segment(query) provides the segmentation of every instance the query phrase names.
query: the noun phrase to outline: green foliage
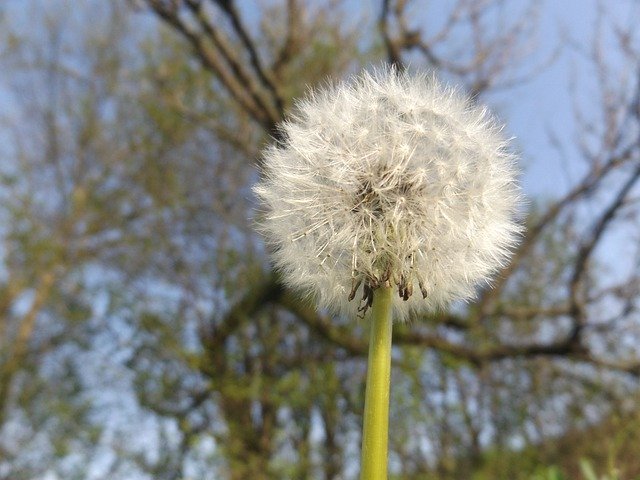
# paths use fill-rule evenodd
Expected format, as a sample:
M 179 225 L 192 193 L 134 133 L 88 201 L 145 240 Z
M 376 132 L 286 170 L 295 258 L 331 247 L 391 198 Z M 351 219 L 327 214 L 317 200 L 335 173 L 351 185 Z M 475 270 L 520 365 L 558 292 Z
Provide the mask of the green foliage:
M 557 467 L 550 467 L 545 471 L 535 475 L 531 477 L 531 480 L 565 480 L 565 478 Z
M 579 459 L 580 477 L 568 477 L 562 474 L 561 470 L 557 467 L 553 466 L 531 477 L 530 480 L 567 480 L 571 478 L 575 480 L 622 480 L 616 468 L 610 468 L 608 472 L 600 475 L 596 473 L 596 470 L 591 462 L 583 458 Z M 640 476 L 636 477 L 630 478 L 627 480 L 639 480 Z

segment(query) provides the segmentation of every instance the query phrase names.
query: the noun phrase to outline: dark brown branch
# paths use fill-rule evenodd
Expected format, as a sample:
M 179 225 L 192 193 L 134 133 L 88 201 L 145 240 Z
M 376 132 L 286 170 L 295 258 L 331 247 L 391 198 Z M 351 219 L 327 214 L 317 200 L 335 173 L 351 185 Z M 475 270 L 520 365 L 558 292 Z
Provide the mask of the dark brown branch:
M 593 365 L 636 375 L 640 375 L 640 363 L 632 362 L 609 362 L 592 356 L 582 343 L 580 336 L 571 331 L 561 339 L 550 343 L 533 343 L 517 345 L 496 345 L 478 348 L 471 345 L 452 342 L 437 334 L 417 330 L 406 325 L 397 325 L 394 330 L 394 346 L 411 346 L 433 349 L 466 362 L 476 367 L 480 367 L 486 364 L 516 358 L 533 358 L 540 357 L 563 358 L 573 361 L 585 362 Z M 278 276 L 274 275 L 266 278 L 237 303 L 221 323 L 206 336 L 206 347 L 218 352 L 226 339 L 245 321 L 268 305 L 277 304 L 293 314 L 317 335 L 336 347 L 342 349 L 350 356 L 365 356 L 367 351 L 367 342 L 359 336 L 354 336 L 352 330 L 337 324 L 333 318 L 318 314 L 315 309 L 287 290 L 281 284 Z M 437 324 L 460 323 L 454 316 L 449 319 L 447 315 L 433 318 Z M 567 313 L 565 307 L 549 308 L 547 313 L 559 315 Z M 534 310 L 519 312 L 526 316 L 538 314 Z
M 235 31 L 240 39 L 249 55 L 251 64 L 258 77 L 271 94 L 278 114 L 278 120 L 284 116 L 284 103 L 279 91 L 270 74 L 263 67 L 254 43 L 241 21 L 240 16 L 236 8 L 234 0 L 216 0 L 216 2 L 227 14 Z
M 520 263 L 535 245 L 538 238 L 543 231 L 569 206 L 578 200 L 593 193 L 605 176 L 616 168 L 622 165 L 631 159 L 635 145 L 626 149 L 618 155 L 613 157 L 604 165 L 600 167 L 595 167 L 585 175 L 580 183 L 564 197 L 549 207 L 545 214 L 532 226 L 527 231 L 526 236 L 514 254 L 509 265 L 501 270 L 494 281 L 493 288 L 484 292 L 479 302 L 481 314 L 486 314 L 490 303 L 499 296 L 505 283 L 516 270 Z
M 559 341 L 547 344 L 507 345 L 501 345 L 480 349 L 461 344 L 451 342 L 440 336 L 429 333 L 422 333 L 403 326 L 396 326 L 393 340 L 395 345 L 416 346 L 433 349 L 453 356 L 476 366 L 480 366 L 488 362 L 494 362 L 517 357 L 537 357 L 541 356 L 562 357 L 567 357 L 580 360 L 589 359 L 586 350 L 575 338 L 569 336 Z M 279 301 L 282 306 L 293 313 L 316 333 L 328 341 L 356 356 L 365 355 L 367 350 L 367 343 L 362 338 L 355 337 L 347 328 L 336 326 L 331 318 L 320 315 L 312 307 L 303 305 L 298 298 L 286 292 Z
M 594 226 L 591 234 L 587 240 L 583 242 L 578 251 L 575 266 L 569 283 L 571 307 L 571 312 L 576 322 L 582 324 L 584 315 L 584 308 L 583 303 L 579 297 L 579 288 L 589 260 L 596 247 L 602 238 L 607 227 L 614 219 L 619 209 L 623 206 L 625 199 L 640 177 L 640 161 L 628 180 L 627 180 L 611 203 Z
M 529 320 L 538 317 L 557 317 L 570 314 L 570 306 L 567 304 L 563 304 L 559 305 L 546 307 L 544 306 L 529 306 L 507 305 L 499 305 L 491 313 L 492 316 L 504 316 L 516 320 Z
M 287 65 L 300 48 L 300 18 L 299 5 L 297 0 L 287 0 L 287 29 L 284 42 L 277 54 L 271 68 L 277 78 L 286 64 Z
M 276 125 L 280 118 L 274 118 L 273 112 L 266 109 L 264 104 L 260 102 L 256 92 L 247 93 L 248 86 L 225 65 L 218 49 L 213 49 L 203 36 L 190 28 L 179 18 L 179 14 L 175 5 L 171 8 L 167 7 L 165 3 L 158 0 L 146 0 L 150 8 L 164 21 L 178 32 L 190 43 L 197 57 L 205 69 L 212 72 L 239 106 L 267 131 L 277 138 L 279 137 Z M 211 41 L 215 48 L 215 43 L 212 38 Z
M 404 67 L 401 56 L 401 46 L 398 41 L 392 38 L 389 30 L 391 13 L 390 4 L 390 0 L 383 0 L 381 12 L 379 19 L 379 27 L 387 52 L 387 59 L 388 63 L 400 71 L 405 68 Z
M 225 37 L 215 26 L 207 16 L 204 11 L 202 2 L 195 0 L 186 0 L 186 5 L 192 12 L 203 30 L 207 35 L 216 49 L 221 55 L 226 62 L 233 73 L 241 84 L 244 85 L 257 105 L 261 108 L 270 119 L 271 123 L 277 123 L 280 119 L 283 113 L 274 111 L 273 107 L 268 100 L 263 99 L 258 86 L 254 80 L 237 57 L 233 48 Z
M 547 344 L 501 345 L 477 349 L 470 347 L 452 343 L 440 337 L 408 330 L 395 330 L 393 339 L 396 344 L 417 346 L 435 349 L 452 355 L 459 359 L 467 361 L 476 366 L 480 366 L 485 363 L 504 360 L 509 358 L 549 356 L 556 357 L 566 357 L 584 359 L 586 352 L 583 347 L 574 339 L 569 336 L 559 341 Z
M 309 327 L 314 332 L 331 343 L 347 351 L 349 354 L 358 356 L 366 354 L 367 350 L 367 344 L 360 338 L 354 337 L 350 331 L 333 323 L 331 318 L 322 316 L 317 313 L 314 308 L 302 302 L 300 298 L 288 292 L 283 294 L 279 300 L 279 304 L 287 310 L 293 313 Z

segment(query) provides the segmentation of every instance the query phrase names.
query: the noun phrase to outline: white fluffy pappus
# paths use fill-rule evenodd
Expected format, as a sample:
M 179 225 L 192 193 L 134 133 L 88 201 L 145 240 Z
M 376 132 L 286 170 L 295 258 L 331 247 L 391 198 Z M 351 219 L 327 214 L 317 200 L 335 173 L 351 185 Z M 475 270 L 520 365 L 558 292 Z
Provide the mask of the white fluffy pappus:
M 464 93 L 440 83 L 433 75 L 402 73 L 383 68 L 313 92 L 297 104 L 294 113 L 280 126 L 284 139 L 281 145 L 271 145 L 264 151 L 264 177 L 254 189 L 265 210 L 259 225 L 273 251 L 273 258 L 285 281 L 294 289 L 312 295 L 319 306 L 348 316 L 367 311 L 378 287 L 391 286 L 398 290 L 393 302 L 394 318 L 399 319 L 447 306 L 452 300 L 473 298 L 477 284 L 490 281 L 490 276 L 506 263 L 521 230 L 516 220 L 520 199 L 515 156 L 510 153 L 500 125 L 484 107 L 474 104 Z

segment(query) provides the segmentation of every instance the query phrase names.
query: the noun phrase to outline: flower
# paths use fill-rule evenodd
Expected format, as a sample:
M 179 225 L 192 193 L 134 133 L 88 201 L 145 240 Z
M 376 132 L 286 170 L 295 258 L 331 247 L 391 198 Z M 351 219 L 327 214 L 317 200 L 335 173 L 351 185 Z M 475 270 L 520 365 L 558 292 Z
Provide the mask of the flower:
M 263 152 L 263 178 L 254 189 L 265 210 L 260 227 L 273 251 L 273 260 L 289 286 L 313 296 L 320 306 L 345 315 L 367 310 L 378 287 L 391 285 L 399 292 L 393 303 L 395 319 L 444 307 L 454 300 L 473 298 L 477 284 L 490 281 L 490 276 L 506 263 L 521 229 L 515 220 L 520 200 L 515 156 L 509 150 L 500 125 L 485 107 L 479 106 L 461 92 L 442 84 L 432 75 L 399 73 L 390 68 L 362 74 L 342 83 L 314 91 L 296 105 L 295 112 L 280 126 L 284 139 L 281 145 L 271 145 Z

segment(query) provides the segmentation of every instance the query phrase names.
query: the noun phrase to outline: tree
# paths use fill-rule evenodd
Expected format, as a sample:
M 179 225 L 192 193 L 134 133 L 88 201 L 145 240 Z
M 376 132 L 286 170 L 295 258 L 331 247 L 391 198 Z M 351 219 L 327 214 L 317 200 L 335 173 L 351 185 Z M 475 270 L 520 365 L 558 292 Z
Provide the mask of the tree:
M 11 162 L 3 169 L 4 268 L 1 299 L 0 334 L 0 430 L 16 420 L 35 436 L 56 438 L 56 430 L 33 419 L 49 418 L 71 450 L 41 451 L 42 459 L 25 458 L 18 450 L 29 441 L 0 442 L 9 473 L 54 468 L 67 477 L 72 470 L 52 458 L 113 456 L 101 474 L 112 479 L 146 472 L 156 478 L 350 478 L 356 467 L 366 347 L 363 324 L 353 319 L 333 318 L 304 303 L 280 283 L 247 219 L 254 209 L 249 189 L 259 174 L 260 148 L 266 141 L 284 141 L 276 127 L 307 87 L 378 61 L 432 68 L 487 101 L 498 91 L 526 80 L 545 65 L 532 63 L 530 45 L 537 22 L 535 3 L 461 0 L 443 3 L 441 12 L 423 25 L 418 9 L 428 4 L 382 0 L 372 19 L 343 2 L 268 2 L 253 10 L 243 2 L 207 0 L 139 0 L 131 11 L 122 3 L 106 5 L 90 1 L 66 7 L 79 16 L 64 28 L 64 16 L 48 17 L 51 39 L 14 37 L 15 47 L 7 49 L 21 99 L 22 118 L 4 118 L 13 131 Z M 616 83 L 619 63 L 596 42 L 591 48 L 600 111 L 583 113 L 578 146 L 582 174 L 557 198 L 536 200 L 526 218 L 528 228 L 513 261 L 475 303 L 400 325 L 395 336 L 392 412 L 392 469 L 398 478 L 463 478 L 517 443 L 534 443 L 604 414 L 633 389 L 639 366 L 637 352 L 619 340 L 636 333 L 639 269 L 621 268 L 606 249 L 621 247 L 615 235 L 637 236 L 638 118 L 636 77 Z M 137 393 L 129 428 L 117 426 L 118 414 L 98 421 L 101 395 L 86 394 L 106 389 L 116 375 L 128 376 L 118 394 Z M 638 66 L 633 31 L 602 15 L 599 40 L 624 57 L 625 65 Z M 143 422 L 156 447 L 135 445 L 128 439 Z M 53 409 L 49 399 L 69 398 L 65 412 Z M 637 268 L 637 245 L 623 244 Z M 69 369 L 47 370 L 52 358 Z M 71 417 L 78 420 L 77 428 L 64 431 Z M 77 459 L 72 473 L 85 476 Z M 506 466 L 504 478 L 517 478 Z M 29 373 L 42 380 L 26 383 Z
M 590 139 L 601 148 L 581 151 L 588 169 L 564 196 L 543 207 L 529 219 L 529 229 L 511 265 L 502 272 L 493 289 L 483 290 L 477 303 L 459 315 L 447 312 L 400 330 L 394 339 L 403 355 L 415 348 L 428 348 L 437 353 L 433 370 L 444 369 L 440 391 L 453 391 L 465 413 L 451 432 L 451 414 L 443 413 L 445 432 L 436 440 L 456 458 L 468 451 L 480 450 L 479 434 L 493 423 L 506 444 L 526 426 L 521 414 L 512 419 L 500 419 L 507 391 L 500 394 L 506 368 L 514 377 L 506 386 L 509 390 L 525 381 L 556 384 L 556 372 L 569 364 L 585 367 L 590 382 L 600 368 L 637 375 L 638 362 L 634 355 L 616 358 L 599 354 L 594 333 L 601 330 L 594 307 L 613 301 L 618 309 L 606 325 L 621 325 L 634 319 L 637 271 L 607 287 L 597 281 L 595 252 L 622 209 L 630 216 L 628 199 L 638 179 L 638 170 L 634 166 L 636 142 L 625 133 L 623 125 L 638 121 L 632 110 L 616 117 L 634 95 L 627 90 L 624 98 L 603 97 L 603 112 L 610 121 Z M 378 25 L 388 60 L 402 69 L 407 55 L 419 59 L 445 76 L 454 77 L 479 97 L 492 89 L 508 86 L 530 74 L 514 58 L 523 59 L 535 16 L 529 9 L 514 17 L 511 8 L 492 3 L 459 2 L 452 8 L 441 32 L 431 35 L 410 22 L 406 1 L 381 3 Z M 287 2 L 288 25 L 278 50 L 263 49 L 260 33 L 248 26 L 246 15 L 235 2 L 199 1 L 167 2 L 150 0 L 143 3 L 181 36 L 202 66 L 259 126 L 278 139 L 274 124 L 286 117 L 288 103 L 280 92 L 295 89 L 278 73 L 287 66 L 280 54 L 294 48 L 302 4 Z M 365 350 L 358 327 L 314 313 L 313 309 L 304 307 L 279 285 L 277 276 L 269 274 L 210 332 L 216 353 L 242 329 L 244 320 L 274 306 L 295 316 L 331 348 L 358 359 Z M 476 409 L 467 389 L 483 389 L 488 397 L 482 401 L 498 403 L 492 417 L 490 407 L 483 425 L 474 424 L 470 410 Z M 461 57 L 452 61 L 453 32 L 463 24 L 472 41 Z M 588 220 L 577 214 L 582 205 L 590 204 L 604 193 L 605 207 Z M 538 407 L 521 406 L 532 417 L 554 398 L 552 391 L 544 390 Z M 541 327 L 549 324 L 555 333 L 541 338 Z M 416 475 L 423 475 L 429 463 L 426 458 Z M 273 452 L 268 447 L 258 455 L 271 458 Z M 498 32 L 486 26 L 507 23 Z M 615 188 L 606 187 L 612 177 L 618 177 Z M 251 432 L 251 438 L 258 438 L 266 432 L 260 430 Z M 543 359 L 552 360 L 530 370 L 531 361 L 538 366 Z M 601 90 L 606 93 L 610 87 L 601 83 Z M 594 131 L 593 125 L 584 125 L 586 131 Z

